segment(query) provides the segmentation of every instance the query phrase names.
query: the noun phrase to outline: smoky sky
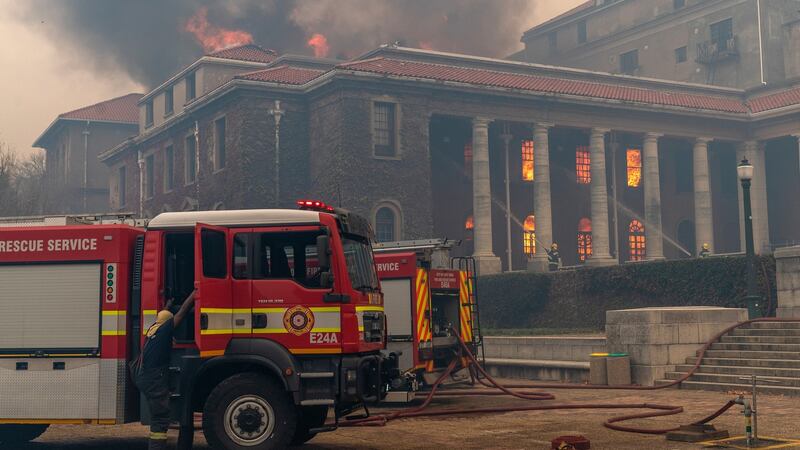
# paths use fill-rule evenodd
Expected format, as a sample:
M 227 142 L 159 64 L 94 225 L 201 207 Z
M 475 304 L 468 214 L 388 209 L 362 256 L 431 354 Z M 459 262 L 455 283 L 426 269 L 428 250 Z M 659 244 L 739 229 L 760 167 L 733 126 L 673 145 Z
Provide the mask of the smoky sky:
M 35 0 L 25 2 L 20 19 L 39 30 L 69 54 L 74 64 L 91 65 L 96 72 L 110 76 L 121 69 L 135 81 L 152 88 L 203 54 L 203 48 L 193 35 L 183 30 L 186 23 L 202 6 L 207 8 L 209 22 L 216 26 L 251 33 L 254 43 L 283 53 L 313 54 L 306 41 L 316 32 L 327 36 L 331 57 L 350 58 L 384 43 L 399 41 L 408 46 L 502 58 L 520 47 L 519 38 L 525 29 L 560 7 L 547 0 L 234 0 L 221 1 L 163 0 Z

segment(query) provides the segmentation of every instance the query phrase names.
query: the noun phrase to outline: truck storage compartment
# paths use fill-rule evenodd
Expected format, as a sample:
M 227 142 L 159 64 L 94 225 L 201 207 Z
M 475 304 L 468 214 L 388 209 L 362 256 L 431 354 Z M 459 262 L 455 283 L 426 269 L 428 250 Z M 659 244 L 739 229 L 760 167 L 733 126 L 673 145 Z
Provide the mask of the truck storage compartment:
M 95 353 L 99 346 L 100 324 L 100 305 L 102 274 L 100 263 L 46 264 L 0 265 L 0 353 L 31 353 L 39 351 L 46 353 Z

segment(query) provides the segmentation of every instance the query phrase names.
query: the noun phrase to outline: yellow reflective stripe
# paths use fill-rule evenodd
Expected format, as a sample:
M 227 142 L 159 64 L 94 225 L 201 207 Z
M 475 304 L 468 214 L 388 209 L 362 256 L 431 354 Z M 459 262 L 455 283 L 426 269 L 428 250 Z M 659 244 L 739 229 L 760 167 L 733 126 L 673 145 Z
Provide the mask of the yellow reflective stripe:
M 294 349 L 289 349 L 292 354 L 337 354 L 341 353 L 341 348 L 292 348 Z
M 335 327 L 323 328 L 316 327 L 312 328 L 311 332 L 341 332 L 341 328 L 339 327 Z
M 309 309 L 313 312 L 338 312 L 340 311 L 340 307 L 310 307 Z
M 255 313 L 281 313 L 285 312 L 288 308 L 284 307 L 272 307 L 268 308 L 254 308 L 251 310 Z
M 156 310 L 144 310 L 141 312 L 145 315 L 157 315 L 158 311 Z
M 383 312 L 385 307 L 381 306 L 356 306 L 356 308 L 355 308 L 357 312 L 368 311 Z
M 213 329 L 201 330 L 201 335 L 211 335 L 232 334 L 250 334 L 251 330 L 248 328 L 243 328 L 241 329 Z
M 150 432 L 149 438 L 155 440 L 167 440 L 167 433 L 165 432 Z
M 363 325 L 359 325 L 358 330 L 359 332 L 363 332 L 364 331 L 364 327 Z
M 102 316 L 119 316 L 126 315 L 128 311 L 117 311 L 106 310 L 102 311 Z
M 104 336 L 122 336 L 126 335 L 126 330 L 103 330 L 101 334 Z
M 201 351 L 200 354 L 201 358 L 211 357 L 216 356 L 221 356 L 225 354 L 225 350 L 208 350 L 206 351 Z

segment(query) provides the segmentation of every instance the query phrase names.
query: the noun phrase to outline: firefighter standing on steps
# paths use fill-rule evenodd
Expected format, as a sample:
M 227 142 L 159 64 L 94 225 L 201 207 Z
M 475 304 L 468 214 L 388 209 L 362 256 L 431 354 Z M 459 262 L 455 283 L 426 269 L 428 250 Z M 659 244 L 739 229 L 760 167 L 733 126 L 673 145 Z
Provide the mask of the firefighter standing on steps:
M 170 422 L 170 415 L 169 402 L 170 398 L 168 369 L 172 348 L 174 329 L 178 327 L 194 303 L 194 291 L 184 301 L 174 316 L 169 310 L 169 303 L 163 310 L 158 313 L 156 321 L 147 331 L 147 337 L 142 351 L 141 368 L 136 384 L 147 400 L 151 416 L 149 442 L 149 450 L 161 450 L 167 448 L 167 432 Z
M 561 261 L 557 243 L 552 243 L 551 248 L 547 251 L 549 271 L 558 271 Z

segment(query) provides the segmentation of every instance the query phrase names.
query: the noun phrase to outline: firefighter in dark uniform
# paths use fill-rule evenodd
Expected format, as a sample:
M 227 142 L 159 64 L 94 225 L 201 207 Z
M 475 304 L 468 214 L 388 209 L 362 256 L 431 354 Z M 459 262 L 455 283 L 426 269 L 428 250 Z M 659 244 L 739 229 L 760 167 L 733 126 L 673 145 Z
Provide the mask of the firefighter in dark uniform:
M 561 263 L 560 256 L 557 243 L 552 243 L 551 248 L 547 250 L 549 271 L 557 271 Z
M 704 243 L 700 252 L 699 251 L 699 256 L 702 258 L 708 257 L 710 254 L 710 246 L 708 243 Z
M 177 313 L 173 315 L 169 310 L 169 305 L 163 310 L 158 313 L 156 321 L 147 331 L 147 338 L 142 352 L 141 371 L 137 381 L 137 385 L 147 400 L 151 416 L 150 425 L 149 450 L 161 450 L 167 448 L 167 432 L 170 422 L 170 415 L 169 402 L 170 398 L 168 369 L 172 348 L 174 331 L 180 324 L 194 303 L 194 292 L 192 292 L 183 303 Z

